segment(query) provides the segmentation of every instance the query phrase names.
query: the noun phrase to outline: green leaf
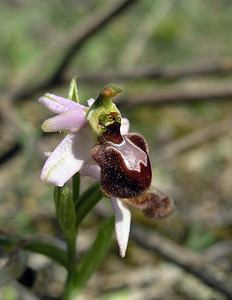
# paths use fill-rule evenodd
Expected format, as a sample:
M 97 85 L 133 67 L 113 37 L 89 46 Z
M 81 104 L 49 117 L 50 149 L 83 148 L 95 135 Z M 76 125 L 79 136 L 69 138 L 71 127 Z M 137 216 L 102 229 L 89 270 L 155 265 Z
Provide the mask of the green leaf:
M 55 187 L 54 192 L 54 198 L 56 210 L 57 217 L 63 233 L 68 241 L 73 240 L 76 234 L 76 217 L 75 206 L 73 201 L 72 194 L 68 187 L 64 186 L 65 187 Z
M 79 266 L 74 272 L 69 284 L 67 291 L 69 295 L 68 299 L 75 299 L 75 297 L 81 290 L 84 287 L 91 276 L 101 264 L 109 249 L 112 243 L 112 235 L 114 228 L 114 219 L 115 218 L 111 217 L 104 222 L 101 226 L 99 230 L 96 238 L 92 246 L 86 255 L 82 260 L 79 265 Z
M 8 236 L 4 234 L 0 236 L 0 245 L 10 248 L 13 247 L 18 247 L 31 252 L 36 253 L 42 254 L 58 263 L 66 268 L 67 268 L 67 258 L 66 253 L 61 247 L 56 245 L 55 241 L 35 238 L 31 239 L 22 239 L 18 237 L 12 236 Z
M 103 195 L 99 187 L 99 184 L 97 183 L 91 186 L 81 195 L 79 199 L 76 203 L 76 226 L 78 227 L 79 225 L 91 209 L 102 199 Z
M 50 258 L 66 268 L 67 268 L 67 256 L 65 251 L 61 248 L 51 242 L 50 242 L 39 240 L 33 239 L 35 240 L 30 240 L 23 248 L 31 252 L 38 253 L 42 254 Z
M 76 102 L 79 102 L 78 88 L 77 87 L 76 78 L 73 78 L 71 81 L 69 89 L 68 98 Z

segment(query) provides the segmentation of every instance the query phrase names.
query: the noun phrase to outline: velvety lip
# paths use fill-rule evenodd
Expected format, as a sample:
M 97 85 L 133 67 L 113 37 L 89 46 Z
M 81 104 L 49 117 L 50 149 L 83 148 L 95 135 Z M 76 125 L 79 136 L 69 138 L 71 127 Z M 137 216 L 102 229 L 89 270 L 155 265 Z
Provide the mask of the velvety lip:
M 110 128 L 100 141 L 98 145 L 94 147 L 91 153 L 93 158 L 99 165 L 101 169 L 101 189 L 108 195 L 121 198 L 129 198 L 136 197 L 144 193 L 149 187 L 151 183 L 152 175 L 151 166 L 146 143 L 143 137 L 137 134 L 132 134 L 121 136 L 118 125 L 114 123 L 114 126 L 110 125 Z M 122 141 L 119 143 L 119 135 Z M 109 133 L 113 132 L 113 134 Z

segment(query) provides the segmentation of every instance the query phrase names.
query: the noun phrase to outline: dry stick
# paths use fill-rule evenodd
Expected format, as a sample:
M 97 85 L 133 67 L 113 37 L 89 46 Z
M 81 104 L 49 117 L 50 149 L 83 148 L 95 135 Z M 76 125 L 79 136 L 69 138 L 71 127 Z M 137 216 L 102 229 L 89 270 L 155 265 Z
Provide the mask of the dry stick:
M 152 105 L 183 104 L 181 103 L 187 104 L 206 101 L 227 100 L 232 101 L 232 82 L 226 82 L 222 83 L 218 83 L 210 84 L 198 84 L 194 86 L 176 86 L 172 87 L 156 88 L 155 91 L 136 94 L 126 95 L 117 103 L 127 107 L 134 107 L 142 105 Z
M 137 107 L 143 105 L 157 106 L 166 105 L 189 104 L 200 102 L 209 102 L 222 100 L 225 101 L 232 101 L 232 82 L 228 81 L 226 82 L 219 82 L 212 84 L 198 84 L 198 86 L 180 86 L 156 88 L 154 91 L 148 92 L 135 93 L 125 94 L 122 98 L 117 101 L 117 104 L 126 108 Z M 19 94 L 15 95 L 14 99 L 29 100 L 20 96 L 24 95 L 25 96 L 35 92 L 34 90 L 25 90 L 22 92 L 26 94 Z
M 203 62 L 188 66 L 158 67 L 141 67 L 126 71 L 108 71 L 80 73 L 78 75 L 78 82 L 97 83 L 107 83 L 111 81 L 119 81 L 123 82 L 127 81 L 148 80 L 159 80 L 170 81 L 189 78 L 189 77 L 208 76 L 219 76 L 232 74 L 232 61 L 227 59 L 216 62 Z M 27 84 L 30 80 L 32 73 L 34 74 L 39 67 L 41 69 L 42 61 L 47 61 L 51 55 L 54 47 L 49 46 L 49 48 L 39 61 L 36 65 L 29 69 L 26 76 L 22 76 L 22 82 L 18 83 L 15 87 L 13 86 L 11 91 L 6 95 L 1 95 L 1 97 L 13 98 L 13 100 L 21 100 L 49 87 L 50 88 L 55 87 L 55 83 L 45 82 L 39 83 L 35 86 L 31 87 L 27 87 Z M 71 81 L 70 80 L 74 74 L 73 70 L 72 72 L 65 75 L 61 78 L 59 84 L 64 84 Z
M 151 264 L 134 268 L 123 269 L 123 272 L 114 272 L 111 274 L 102 274 L 98 282 L 97 281 L 97 286 L 101 286 L 101 292 L 105 293 L 115 291 L 126 288 L 130 290 L 130 299 L 147 299 L 171 299 L 167 296 L 172 292 L 174 286 L 175 286 L 182 280 L 183 276 L 183 271 L 168 263 L 162 263 L 155 266 Z
M 176 66 L 156 67 L 158 66 L 140 67 L 135 68 L 125 71 L 111 71 L 113 70 L 94 72 L 83 72 L 78 75 L 78 81 L 81 81 L 89 83 L 104 83 L 112 81 L 120 81 L 124 82 L 126 81 L 149 80 L 157 80 L 172 81 L 181 79 L 185 79 L 190 77 L 207 76 L 219 76 L 228 75 L 232 74 L 232 60 L 225 59 L 220 61 L 202 62 L 189 65 L 185 66 Z M 65 77 L 64 81 L 69 82 L 73 74 L 68 73 Z
M 204 251 L 204 255 L 206 258 L 208 262 L 216 263 L 219 262 L 220 264 L 220 260 L 222 260 L 226 257 L 230 258 L 228 257 L 231 255 L 232 251 L 232 239 L 228 239 L 230 240 L 223 240 L 216 243 L 211 246 Z
M 185 151 L 189 150 L 198 145 L 206 142 L 228 132 L 231 133 L 232 123 L 232 117 L 228 118 L 209 125 L 203 128 L 195 130 L 194 131 L 183 136 L 173 141 L 168 143 L 159 150 L 161 151 L 156 152 L 156 164 L 163 164 L 170 161 L 181 153 Z
M 134 3 L 139 0 L 120 0 L 112 5 L 108 6 L 87 19 L 83 24 L 79 24 L 73 28 L 67 33 L 56 41 L 56 43 L 51 45 L 45 52 L 37 63 L 28 70 L 23 78 L 23 82 L 21 82 L 15 86 L 9 96 L 15 100 L 24 99 L 22 98 L 28 97 L 42 89 L 44 89 L 58 84 L 62 81 L 62 77 L 66 69 L 76 53 L 80 50 L 91 37 L 102 29 L 111 21 L 117 16 L 124 12 L 130 5 Z M 33 86 L 28 88 L 27 86 L 30 81 L 32 76 L 37 73 L 37 71 L 41 70 L 43 65 L 54 55 L 54 50 L 56 54 L 58 49 L 64 52 L 61 59 L 51 75 L 40 82 L 37 83 Z
M 229 283 L 221 271 L 221 270 L 210 264 L 206 264 L 200 255 L 191 251 L 160 235 L 153 231 L 146 230 L 139 226 L 133 226 L 131 231 L 133 237 L 137 242 L 141 246 L 146 249 L 154 251 L 169 261 L 177 265 L 186 271 L 192 274 L 204 283 L 209 286 L 225 295 L 228 299 L 232 299 L 232 287 L 231 282 Z
M 37 137 L 37 132 L 29 123 L 24 121 L 21 116 L 17 113 L 16 108 L 13 104 L 12 101 L 2 101 L 4 102 L 0 102 L 0 112 L 2 112 L 2 117 L 3 121 L 9 124 L 8 127 L 13 129 L 10 130 L 13 132 L 14 141 L 13 144 L 10 149 L 9 149 L 4 153 L 0 156 L 0 165 L 14 157 L 21 149 L 23 147 L 22 142 L 17 141 L 19 136 L 24 137 L 24 142 L 27 141 L 27 146 L 28 146 L 32 149 L 35 145 L 35 137 Z M 30 135 L 30 138 L 25 139 L 25 137 L 29 137 Z
M 11 159 L 15 157 L 15 155 L 19 154 L 19 153 L 22 148 L 21 144 L 17 142 L 15 142 L 11 147 L 10 149 L 9 149 L 0 156 L 0 165 L 1 165 L 7 162 Z
M 106 83 L 114 81 L 124 82 L 128 81 L 147 80 L 157 80 L 172 81 L 182 79 L 186 79 L 190 77 L 209 76 L 219 76 L 232 74 L 232 60 L 224 60 L 216 62 L 204 62 L 192 65 L 186 66 L 162 67 L 141 67 L 126 71 L 108 71 L 81 73 L 78 74 L 78 82 L 95 83 Z M 180 88 L 157 89 L 153 92 L 147 93 L 140 97 L 135 95 L 128 96 L 127 99 L 135 98 L 137 106 L 140 100 L 146 103 L 162 104 L 199 101 L 211 99 L 212 100 L 227 99 L 231 97 L 231 83 L 228 84 L 218 83 L 211 87 L 203 87 L 203 91 L 199 88 L 198 92 L 193 92 L 190 90 L 179 87 Z M 29 97 L 42 90 L 70 82 L 70 78 L 74 75 L 73 71 L 62 76 L 59 83 L 51 82 L 41 82 L 32 87 L 26 87 L 27 83 L 27 80 L 22 80 L 25 82 L 14 88 L 13 91 L 9 92 L 8 98 L 13 98 L 13 100 L 26 100 L 25 98 Z M 29 82 L 32 70 L 27 77 Z
M 225 82 L 219 82 L 207 84 L 205 83 L 199 83 L 193 86 L 183 86 L 161 87 L 157 87 L 154 91 L 141 93 L 125 94 L 117 103 L 122 106 L 129 107 L 134 107 L 142 105 L 163 105 L 172 104 L 174 105 L 183 103 L 188 104 L 205 101 L 232 100 L 232 82 L 227 81 Z M 105 76 L 100 74 L 90 77 L 93 75 L 87 75 L 79 76 L 79 81 L 101 81 L 101 80 L 109 82 L 109 81 L 113 81 L 113 78 L 117 78 L 115 74 L 111 76 L 109 73 L 106 78 Z M 24 94 L 15 95 L 15 99 L 22 99 L 22 96 L 27 96 L 34 93 L 37 89 L 35 90 L 31 90 L 23 91 Z M 38 89 L 42 89 L 46 86 L 37 86 Z M 134 81 L 138 75 L 135 72 Z M 48 85 L 52 88 L 52 83 Z M 227 71 L 232 73 L 232 68 L 230 71 Z M 66 80 L 62 81 L 66 83 Z

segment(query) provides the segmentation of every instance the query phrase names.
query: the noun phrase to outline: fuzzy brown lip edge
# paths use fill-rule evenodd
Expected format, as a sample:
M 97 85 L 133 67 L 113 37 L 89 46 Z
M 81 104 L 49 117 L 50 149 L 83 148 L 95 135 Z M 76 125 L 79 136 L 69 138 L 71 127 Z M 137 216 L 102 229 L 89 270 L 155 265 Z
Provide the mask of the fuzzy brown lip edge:
M 166 218 L 168 216 L 173 212 L 174 207 L 173 200 L 162 192 L 156 189 L 154 192 L 146 192 L 138 197 L 125 199 L 124 198 L 125 202 L 143 211 L 144 215 L 147 217 L 158 219 Z

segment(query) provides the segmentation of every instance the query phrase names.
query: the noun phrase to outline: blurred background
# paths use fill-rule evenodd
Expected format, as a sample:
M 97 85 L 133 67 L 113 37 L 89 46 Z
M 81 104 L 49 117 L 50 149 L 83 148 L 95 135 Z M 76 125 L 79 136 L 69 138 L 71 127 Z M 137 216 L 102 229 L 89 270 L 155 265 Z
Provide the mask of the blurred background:
M 125 300 L 130 299 L 157 299 L 188 300 L 232 299 L 232 181 L 232 141 L 231 137 L 232 119 L 232 40 L 231 36 L 232 20 L 232 2 L 228 0 L 114 0 L 84 0 L 0 0 L 0 225 L 0 232 L 25 237 L 37 235 L 60 237 L 60 229 L 55 219 L 52 187 L 40 181 L 39 174 L 45 158 L 42 152 L 52 150 L 60 139 L 59 134 L 42 134 L 40 127 L 42 121 L 52 115 L 36 101 L 47 91 L 66 96 L 69 82 L 73 75 L 77 77 L 80 96 L 83 101 L 91 97 L 95 98 L 102 87 L 109 83 L 118 83 L 125 91 L 117 100 L 123 115 L 130 119 L 131 129 L 144 135 L 149 144 L 153 166 L 153 186 L 160 188 L 172 197 L 175 203 L 174 213 L 165 220 L 146 219 L 139 210 L 133 209 L 133 228 L 126 259 L 119 258 L 116 242 L 112 247 L 101 268 L 95 273 L 79 299 Z M 0 288 L 0 300 L 60 299 L 66 272 L 41 255 L 29 254 L 27 265 L 36 278 L 29 287 L 17 281 Z M 104 214 L 112 211 L 108 199 L 103 199 L 85 221 L 79 233 L 78 250 L 80 255 L 84 254 L 91 244 Z

